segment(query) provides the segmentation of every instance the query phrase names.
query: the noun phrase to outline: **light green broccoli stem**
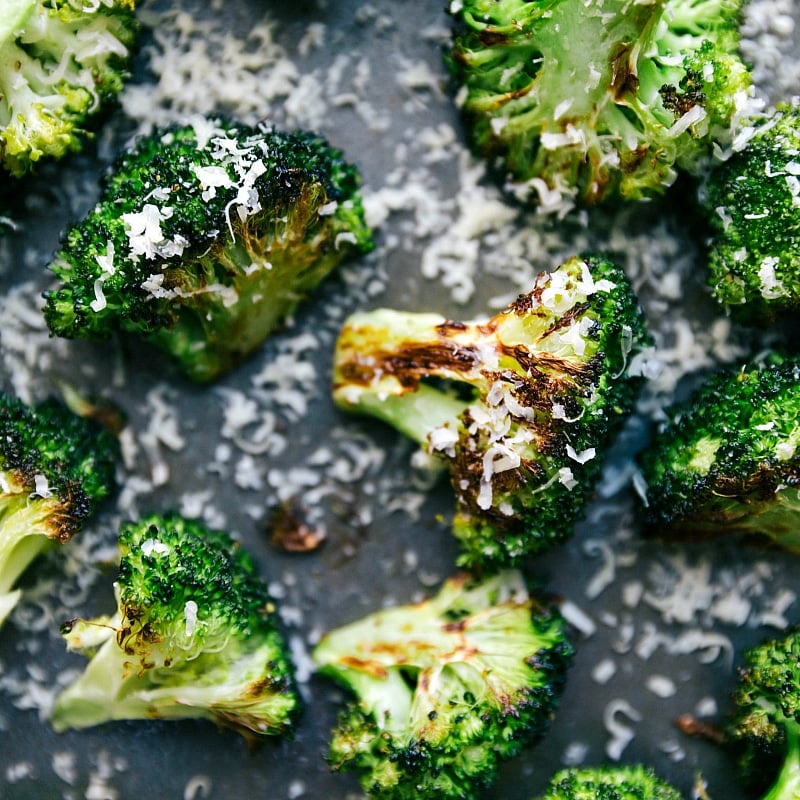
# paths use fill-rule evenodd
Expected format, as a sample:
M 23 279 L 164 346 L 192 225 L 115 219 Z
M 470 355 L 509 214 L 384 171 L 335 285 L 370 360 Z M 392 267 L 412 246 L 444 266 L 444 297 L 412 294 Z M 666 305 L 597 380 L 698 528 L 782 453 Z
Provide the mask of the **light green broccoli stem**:
M 800 800 L 800 725 L 792 720 L 784 720 L 785 740 L 785 758 L 780 772 L 775 782 L 761 800 Z

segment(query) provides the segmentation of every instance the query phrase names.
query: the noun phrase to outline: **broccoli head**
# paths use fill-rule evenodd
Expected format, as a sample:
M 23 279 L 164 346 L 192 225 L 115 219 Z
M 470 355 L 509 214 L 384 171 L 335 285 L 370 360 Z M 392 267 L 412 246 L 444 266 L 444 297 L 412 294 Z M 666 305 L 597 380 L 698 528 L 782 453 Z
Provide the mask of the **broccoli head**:
M 385 609 L 324 635 L 313 655 L 320 671 L 350 689 L 356 698 L 341 714 L 330 744 L 329 760 L 335 769 L 358 771 L 363 788 L 373 797 L 416 800 L 427 798 L 467 800 L 478 796 L 495 778 L 498 764 L 544 734 L 557 705 L 572 655 L 564 621 L 555 610 L 530 597 L 520 572 L 506 571 L 479 582 L 463 573 L 445 582 L 436 596 L 416 604 Z
M 52 399 L 31 407 L 6 394 L 0 394 L 0 626 L 19 600 L 22 591 L 12 589 L 17 579 L 33 560 L 52 543 L 65 543 L 79 530 L 100 502 L 114 491 L 119 442 L 110 434 L 94 422 L 76 415 L 64 405 Z
M 800 796 L 800 632 L 794 628 L 780 638 L 767 640 L 745 652 L 744 662 L 734 694 L 731 720 L 726 728 L 726 739 L 736 752 L 743 780 L 761 792 L 767 789 L 761 800 L 797 800 Z
M 121 156 L 106 181 L 102 200 L 85 218 L 69 230 L 51 268 L 63 285 L 46 293 L 45 317 L 52 334 L 73 338 L 105 339 L 116 329 L 136 334 L 169 352 L 193 380 L 211 382 L 253 351 L 276 326 L 294 311 L 300 300 L 348 255 L 371 249 L 371 234 L 365 225 L 357 171 L 320 137 L 308 132 L 283 133 L 264 126 L 250 127 L 217 120 L 196 120 L 193 124 L 162 130 L 142 139 Z
M 113 720 L 207 718 L 249 737 L 285 734 L 291 729 L 300 706 L 285 642 L 275 623 L 275 606 L 249 555 L 224 532 L 207 529 L 201 522 L 167 513 L 123 525 L 119 537 L 121 560 L 115 588 L 118 606 L 115 615 L 69 621 L 62 630 L 69 649 L 89 655 L 90 660 L 83 673 L 57 697 L 51 720 L 56 731 L 84 728 Z
M 381 309 L 350 316 L 339 335 L 334 361 L 334 399 L 341 408 L 373 415 L 389 423 L 421 444 L 438 462 L 448 467 L 457 502 L 453 531 L 461 544 L 460 564 L 472 568 L 506 567 L 567 537 L 591 495 L 611 432 L 633 407 L 640 382 L 630 364 L 648 341 L 641 311 L 624 273 L 607 258 L 590 255 L 572 258 L 551 273 L 538 276 L 533 290 L 487 321 L 462 323 L 431 313 L 413 313 Z
M 42 158 L 58 158 L 81 149 L 89 125 L 118 95 L 127 76 L 128 65 L 137 32 L 133 0 L 4 0 L 0 5 L 0 162 L 11 173 L 18 176 L 25 174 Z
M 645 526 L 654 533 L 670 532 L 693 535 L 759 534 L 787 548 L 800 549 L 800 450 L 800 360 L 773 354 L 760 362 L 747 364 L 735 372 L 721 371 L 708 378 L 688 400 L 667 410 L 668 418 L 639 457 L 645 489 Z
M 708 250 L 709 280 L 713 295 L 734 317 L 743 322 L 769 322 L 779 317 L 796 313 L 800 308 L 800 166 L 800 104 L 781 104 L 766 120 L 761 121 L 757 132 L 744 149 L 710 170 L 700 192 L 700 202 L 711 230 Z
M 611 198 L 638 199 L 660 195 L 675 180 L 678 170 L 695 171 L 714 143 L 729 143 L 733 121 L 743 108 L 750 93 L 750 75 L 737 54 L 741 0 L 587 0 L 467 0 L 452 4 L 456 18 L 453 46 L 448 58 L 454 78 L 462 89 L 458 97 L 476 150 L 502 167 L 519 192 L 547 204 L 552 196 L 589 205 Z
M 678 790 L 656 775 L 652 769 L 641 765 L 604 765 L 563 769 L 554 775 L 544 793 L 538 796 L 537 800 L 681 800 L 681 795 Z

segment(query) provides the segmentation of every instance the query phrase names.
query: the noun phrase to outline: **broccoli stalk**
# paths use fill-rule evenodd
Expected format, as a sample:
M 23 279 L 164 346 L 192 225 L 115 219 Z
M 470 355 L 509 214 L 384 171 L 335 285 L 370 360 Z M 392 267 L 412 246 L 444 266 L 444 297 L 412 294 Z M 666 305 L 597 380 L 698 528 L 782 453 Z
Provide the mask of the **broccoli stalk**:
M 320 137 L 306 132 L 282 133 L 266 127 L 250 127 L 214 120 L 197 120 L 191 125 L 158 131 L 121 156 L 107 180 L 102 200 L 86 217 L 69 231 L 51 268 L 63 285 L 46 293 L 45 316 L 52 334 L 73 338 L 106 339 L 116 330 L 134 333 L 170 353 L 191 378 L 200 382 L 211 382 L 247 356 L 295 310 L 301 299 L 347 256 L 371 249 L 371 234 L 365 225 L 356 170 Z
M 329 760 L 335 769 L 358 771 L 363 788 L 372 796 L 389 799 L 473 798 L 494 781 L 499 761 L 512 757 L 545 732 L 558 701 L 572 654 L 561 615 L 530 597 L 520 572 L 506 571 L 478 582 L 463 573 L 445 582 L 435 597 L 416 604 L 385 609 L 325 634 L 312 655 L 320 671 L 349 688 L 356 699 L 342 713 L 330 743 Z
M 202 523 L 175 515 L 155 516 L 122 527 L 119 538 L 121 557 L 116 587 L 117 613 L 88 620 L 73 619 L 62 629 L 68 648 L 91 658 L 83 673 L 57 697 L 51 720 L 56 731 L 88 727 L 112 720 L 207 718 L 249 737 L 285 734 L 291 729 L 300 707 L 287 648 L 274 620 L 275 606 L 250 557 L 224 532 L 208 530 Z
M 21 590 L 12 588 L 34 558 L 53 543 L 65 543 L 80 529 L 99 503 L 114 490 L 118 445 L 113 436 L 92 421 L 81 418 L 56 401 L 47 401 L 31 408 L 13 397 L 0 393 L 0 626 L 19 601 Z
M 493 162 L 500 162 L 518 192 L 545 204 L 554 200 L 592 204 L 611 198 L 642 199 L 662 194 L 674 181 L 679 169 L 695 171 L 714 143 L 729 143 L 734 119 L 744 107 L 750 91 L 750 75 L 738 55 L 740 0 L 655 0 L 651 2 L 564 0 L 468 0 L 453 5 L 456 22 L 449 62 L 455 81 L 463 88 L 459 98 L 475 149 Z
M 757 535 L 788 549 L 800 550 L 799 526 L 800 518 L 800 453 L 800 359 L 773 354 L 762 362 L 748 364 L 735 371 L 722 371 L 709 377 L 688 400 L 667 410 L 667 420 L 656 433 L 650 445 L 638 456 L 644 484 L 644 528 L 653 533 L 697 535 Z
M 366 413 L 386 421 L 422 445 L 428 453 L 448 468 L 457 503 L 453 526 L 462 548 L 459 564 L 475 568 L 509 566 L 566 538 L 591 495 L 610 435 L 633 406 L 640 382 L 631 363 L 648 342 L 641 312 L 624 273 L 604 257 L 574 257 L 552 273 L 539 275 L 533 290 L 487 321 L 466 323 L 450 321 L 438 315 L 380 309 L 350 316 L 340 333 L 334 359 L 334 400 L 343 409 Z
M 700 191 L 700 202 L 711 231 L 708 249 L 709 283 L 715 299 L 740 322 L 769 322 L 800 310 L 800 216 L 797 212 L 800 193 L 800 104 L 796 101 L 792 104 L 780 104 L 772 114 L 754 122 L 757 131 L 744 148 L 710 171 Z
M 536 800 L 682 800 L 678 790 L 656 775 L 652 769 L 641 765 L 603 765 L 563 769 L 554 775 L 544 793 L 538 796 Z
M 106 0 L 94 4 L 72 0 L 5 0 L 0 6 L 0 162 L 12 175 L 24 175 L 43 157 L 58 158 L 81 149 L 87 125 L 102 112 L 119 93 L 127 76 L 127 68 L 137 31 L 133 0 Z
M 797 629 L 792 629 L 781 638 L 767 640 L 745 652 L 744 665 L 739 672 L 739 680 L 733 696 L 732 717 L 726 729 L 727 740 L 734 747 L 738 757 L 743 779 L 762 791 L 769 785 L 761 800 L 798 800 L 800 796 L 800 636 Z

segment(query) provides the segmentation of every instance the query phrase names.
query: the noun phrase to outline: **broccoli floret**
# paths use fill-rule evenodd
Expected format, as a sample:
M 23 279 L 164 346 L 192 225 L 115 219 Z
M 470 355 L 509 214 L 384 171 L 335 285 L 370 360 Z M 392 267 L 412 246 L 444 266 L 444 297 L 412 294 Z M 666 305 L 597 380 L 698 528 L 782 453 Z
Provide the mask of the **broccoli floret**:
M 17 579 L 34 559 L 52 543 L 65 543 L 81 528 L 100 502 L 115 490 L 115 473 L 118 456 L 118 441 L 96 423 L 76 415 L 60 402 L 50 399 L 31 408 L 10 395 L 0 393 L 0 626 L 19 601 L 21 590 L 13 588 Z
M 695 171 L 716 142 L 728 143 L 733 121 L 750 96 L 750 73 L 737 54 L 741 0 L 653 0 L 647 3 L 624 0 L 466 0 L 452 5 L 457 19 L 449 60 L 454 79 L 462 88 L 458 97 L 475 150 L 501 166 L 520 193 L 546 204 L 555 197 L 590 205 L 610 198 L 641 199 L 660 195 L 675 180 L 678 170 Z
M 800 359 L 773 354 L 759 362 L 744 365 L 736 371 L 723 370 L 709 377 L 689 399 L 667 410 L 667 419 L 639 457 L 645 490 L 644 527 L 651 532 L 696 535 L 758 534 L 787 548 L 800 549 L 800 450 Z
M 86 127 L 98 117 L 118 95 L 128 74 L 128 64 L 137 33 L 133 0 L 107 0 L 91 3 L 84 0 L 4 0 L 0 5 L 0 163 L 16 177 L 28 173 L 41 158 L 58 158 L 81 149 L 87 133 Z
M 732 719 L 726 729 L 726 739 L 734 749 L 744 782 L 765 793 L 761 800 L 798 800 L 800 796 L 800 633 L 796 627 L 780 638 L 767 640 L 745 652 L 738 683 L 733 695 Z
M 677 789 L 655 774 L 654 770 L 641 765 L 604 765 L 563 769 L 554 775 L 545 792 L 536 800 L 681 800 L 681 795 Z
M 349 688 L 356 697 L 341 714 L 330 743 L 329 761 L 336 770 L 356 770 L 367 793 L 385 800 L 473 799 L 494 781 L 499 762 L 519 754 L 520 750 L 543 735 L 556 708 L 573 652 L 563 620 L 556 610 L 530 597 L 520 572 L 506 571 L 479 582 L 463 573 L 446 581 L 435 596 L 418 604 L 385 609 L 326 634 L 315 649 L 314 660 L 321 672 Z
M 197 120 L 191 125 L 174 127 L 143 138 L 119 159 L 106 182 L 104 194 L 98 205 L 68 232 L 51 268 L 63 285 L 46 293 L 45 317 L 53 335 L 104 340 L 116 329 L 135 333 L 172 354 L 191 378 L 202 383 L 215 379 L 253 351 L 296 307 L 302 298 L 348 255 L 369 250 L 373 241 L 364 220 L 357 171 L 320 137 L 308 132 L 283 133 L 265 126 L 251 127 L 218 120 Z
M 591 495 L 600 471 L 603 451 L 613 431 L 632 407 L 642 379 L 632 376 L 631 363 L 648 341 L 641 311 L 624 273 L 606 258 L 592 255 L 572 258 L 553 272 L 538 276 L 533 290 L 487 321 L 462 323 L 438 315 L 381 309 L 350 316 L 339 335 L 334 361 L 334 399 L 340 407 L 377 416 L 415 440 L 448 470 L 458 503 L 452 528 L 461 545 L 460 565 L 476 568 L 511 566 L 567 537 Z
M 123 525 L 119 537 L 121 560 L 115 588 L 118 606 L 115 614 L 87 620 L 75 619 L 65 625 L 63 632 L 68 648 L 91 658 L 83 673 L 57 697 L 52 716 L 54 729 L 84 728 L 113 720 L 206 718 L 249 737 L 286 734 L 291 729 L 300 707 L 285 643 L 275 623 L 275 606 L 250 556 L 224 532 L 208 529 L 200 522 L 167 513 Z
M 779 317 L 795 313 L 800 309 L 800 215 L 798 209 L 800 192 L 800 105 L 796 103 L 779 105 L 774 113 L 759 123 L 758 131 L 745 148 L 711 170 L 701 189 L 700 201 L 711 231 L 708 250 L 709 278 L 712 294 L 737 320 L 744 322 L 769 322 Z

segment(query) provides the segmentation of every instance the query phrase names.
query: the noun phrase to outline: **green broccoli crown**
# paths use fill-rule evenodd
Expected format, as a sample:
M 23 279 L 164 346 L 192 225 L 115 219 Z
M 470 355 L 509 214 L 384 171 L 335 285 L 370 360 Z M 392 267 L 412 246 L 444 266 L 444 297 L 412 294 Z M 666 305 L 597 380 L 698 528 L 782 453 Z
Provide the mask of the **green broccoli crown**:
M 708 252 L 709 281 L 714 297 L 741 322 L 771 321 L 780 316 L 796 312 L 800 307 L 800 181 L 800 104 L 781 104 L 768 119 L 759 123 L 759 130 L 743 149 L 711 171 L 701 191 L 700 201 L 711 230 Z
M 118 607 L 116 614 L 89 620 L 72 620 L 64 629 L 68 648 L 89 654 L 90 660 L 83 674 L 58 697 L 52 719 L 55 729 L 82 728 L 112 720 L 206 718 L 251 737 L 288 733 L 301 707 L 285 642 L 275 623 L 275 606 L 251 559 L 226 533 L 207 529 L 201 522 L 172 515 L 150 517 L 123 527 L 119 537 L 121 560 L 116 588 Z
M 602 452 L 616 426 L 632 409 L 641 380 L 632 374 L 631 363 L 648 341 L 641 311 L 623 271 L 603 256 L 573 257 L 552 273 L 539 275 L 533 290 L 487 321 L 463 323 L 446 320 L 438 315 L 381 310 L 355 314 L 347 320 L 339 336 L 334 361 L 334 399 L 342 408 L 374 415 L 410 436 L 449 469 L 457 504 L 453 530 L 463 546 L 459 564 L 472 567 L 508 566 L 567 537 L 590 497 L 601 468 Z
M 651 768 L 640 765 L 604 765 L 564 769 L 555 774 L 546 790 L 537 800 L 682 800 L 678 790 L 656 775 Z
M 547 205 L 557 199 L 593 204 L 608 198 L 642 199 L 660 195 L 672 184 L 679 169 L 695 172 L 715 142 L 726 144 L 732 139 L 731 129 L 750 92 L 750 74 L 737 54 L 741 0 L 656 0 L 644 3 L 621 0 L 467 0 L 459 4 L 449 64 L 461 91 L 458 97 L 476 150 L 503 168 L 513 182 L 526 185 L 529 197 Z
M 320 671 L 349 688 L 356 698 L 342 714 L 332 736 L 329 758 L 335 769 L 356 770 L 367 793 L 380 798 L 474 798 L 495 779 L 498 762 L 513 756 L 544 733 L 557 706 L 572 654 L 564 621 L 555 610 L 530 597 L 520 572 L 506 571 L 479 582 L 463 573 L 445 582 L 436 596 L 416 604 L 385 609 L 326 634 L 315 649 L 314 659 Z
M 780 638 L 768 640 L 746 651 L 737 686 L 733 696 L 733 713 L 725 734 L 737 752 L 743 778 L 762 790 L 771 782 L 771 787 L 763 796 L 763 800 L 793 800 L 800 795 L 800 636 L 797 629 L 792 629 Z
M 128 64 L 137 34 L 133 0 L 105 0 L 93 3 L 76 0 L 3 0 L 0 10 L 0 162 L 11 173 L 18 176 L 30 171 L 40 158 L 58 158 L 81 149 L 87 125 L 102 112 L 119 93 L 128 74 Z
M 80 529 L 99 503 L 115 489 L 115 472 L 119 451 L 116 439 L 94 422 L 76 415 L 61 403 L 51 399 L 31 408 L 13 397 L 0 393 L 0 626 L 19 600 L 20 592 L 12 588 L 18 577 L 50 541 L 65 543 Z
M 192 125 L 169 128 L 142 139 L 119 159 L 105 184 L 102 200 L 84 219 L 69 230 L 51 268 L 63 285 L 46 294 L 45 317 L 53 335 L 104 340 L 115 330 L 132 332 L 168 351 L 196 381 L 211 381 L 252 352 L 296 307 L 301 299 L 347 256 L 372 248 L 371 234 L 365 224 L 357 171 L 320 137 L 308 132 L 282 133 L 267 127 L 251 127 L 218 120 L 196 120 Z
M 656 533 L 665 530 L 695 534 L 761 534 L 787 548 L 800 548 L 797 532 L 800 519 L 800 452 L 800 359 L 775 354 L 759 363 L 748 364 L 735 372 L 723 371 L 712 376 L 685 402 L 668 410 L 668 419 L 639 458 L 646 489 L 645 523 Z

